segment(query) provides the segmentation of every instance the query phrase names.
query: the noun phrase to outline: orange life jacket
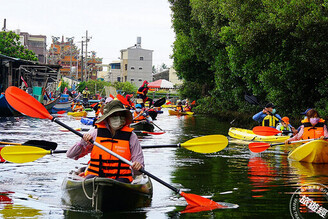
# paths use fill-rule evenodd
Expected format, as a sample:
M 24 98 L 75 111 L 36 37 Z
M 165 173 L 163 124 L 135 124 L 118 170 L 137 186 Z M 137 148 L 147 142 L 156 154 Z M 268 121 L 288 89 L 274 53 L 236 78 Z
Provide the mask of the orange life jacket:
M 82 105 L 78 105 L 74 108 L 74 112 L 84 111 L 83 110 L 83 106 Z
M 134 120 L 133 118 L 134 121 L 139 121 L 147 119 L 144 117 L 146 116 L 141 115 L 145 112 L 144 111 L 143 109 L 140 113 L 138 113 L 135 111 L 134 110 L 133 116 Z M 139 115 L 141 116 L 138 116 Z
M 301 139 L 311 139 L 318 138 L 324 135 L 324 130 L 325 120 L 321 119 L 320 118 L 319 122 L 314 126 L 313 127 L 308 118 L 305 119 L 301 121 L 302 125 L 304 125 L 304 132 Z
M 114 156 L 110 154 L 95 146 L 94 146 L 91 152 L 91 157 L 90 162 L 86 171 L 85 170 L 85 175 L 93 175 L 115 179 L 120 178 L 126 178 L 130 180 L 130 182 L 133 180 L 131 170 L 128 164 L 126 164 Z M 133 129 L 126 126 L 116 132 L 114 137 L 108 129 L 102 121 L 101 123 L 97 124 L 97 133 L 96 142 L 100 143 L 105 147 L 128 160 L 131 160 L 131 155 L 129 142 L 131 134 Z

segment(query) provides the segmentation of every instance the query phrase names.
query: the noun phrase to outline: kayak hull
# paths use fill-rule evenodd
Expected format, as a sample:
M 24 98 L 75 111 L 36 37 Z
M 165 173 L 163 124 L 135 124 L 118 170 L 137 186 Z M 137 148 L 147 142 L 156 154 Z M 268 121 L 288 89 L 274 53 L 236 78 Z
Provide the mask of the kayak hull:
M 328 142 L 324 140 L 313 140 L 296 148 L 292 151 L 289 153 L 288 158 L 292 160 L 297 161 L 312 163 L 328 163 Z
M 287 136 L 264 136 L 253 134 L 255 133 L 251 130 L 239 128 L 231 127 L 229 130 L 228 135 L 233 138 L 250 141 L 254 141 L 273 142 L 283 142 L 291 137 Z
M 173 110 L 168 110 L 170 116 L 171 115 L 192 115 L 195 113 L 193 112 L 180 112 Z
M 113 179 L 98 177 L 87 179 L 77 176 L 71 175 L 64 179 L 62 186 L 63 193 L 63 197 L 62 199 L 65 204 L 81 209 L 90 209 L 104 212 L 112 210 L 125 209 L 132 209 L 150 206 L 150 204 L 153 192 L 153 188 L 150 179 L 146 176 L 141 177 L 143 178 L 142 183 L 134 184 L 119 182 Z M 94 195 L 94 200 L 88 199 Z
M 136 130 L 151 132 L 155 131 L 154 130 L 154 125 L 146 121 L 141 121 L 136 123 L 132 123 L 131 122 L 130 127 L 135 129 Z
M 70 115 L 74 117 L 83 117 L 87 116 L 87 112 L 86 111 L 82 111 L 80 112 L 68 112 L 67 115 Z

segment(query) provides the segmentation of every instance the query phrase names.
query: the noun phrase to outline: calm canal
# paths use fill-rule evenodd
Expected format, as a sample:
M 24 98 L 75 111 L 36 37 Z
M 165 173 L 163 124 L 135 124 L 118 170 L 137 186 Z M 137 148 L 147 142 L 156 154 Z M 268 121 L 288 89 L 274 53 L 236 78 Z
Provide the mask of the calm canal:
M 103 214 L 90 211 L 76 210 L 62 204 L 61 182 L 70 170 L 83 166 L 88 162 L 88 156 L 76 161 L 66 158 L 65 154 L 47 155 L 36 161 L 22 164 L 6 163 L 0 164 L 1 175 L 0 180 L 0 218 L 144 218 L 259 218 L 290 218 L 289 203 L 293 193 L 301 185 L 309 183 L 319 183 L 328 185 L 328 165 L 302 164 L 298 162 L 290 162 L 287 158 L 287 150 L 282 147 L 273 147 L 260 154 L 251 153 L 246 142 L 237 141 L 229 139 L 229 145 L 222 151 L 212 154 L 200 154 L 181 148 L 144 149 L 146 170 L 178 188 L 182 188 L 189 193 L 205 196 L 210 198 L 217 202 L 225 202 L 239 205 L 239 208 L 231 209 L 223 209 L 194 213 L 181 213 L 185 208 L 187 202 L 167 188 L 153 180 L 154 191 L 151 206 L 133 211 L 122 211 Z M 218 134 L 227 135 L 230 124 L 209 116 L 169 116 L 165 108 L 164 113 L 159 115 L 155 123 L 167 132 L 162 135 L 149 135 L 140 139 L 142 145 L 148 145 L 182 143 L 192 138 L 205 135 Z M 53 141 L 58 143 L 57 150 L 66 150 L 80 138 L 73 134 L 59 131 L 60 127 L 51 121 L 28 118 L 20 118 L 13 122 L 1 123 L 0 136 L 2 141 L 24 142 L 33 139 Z M 73 127 L 81 127 L 81 122 L 67 116 L 62 116 L 61 121 Z

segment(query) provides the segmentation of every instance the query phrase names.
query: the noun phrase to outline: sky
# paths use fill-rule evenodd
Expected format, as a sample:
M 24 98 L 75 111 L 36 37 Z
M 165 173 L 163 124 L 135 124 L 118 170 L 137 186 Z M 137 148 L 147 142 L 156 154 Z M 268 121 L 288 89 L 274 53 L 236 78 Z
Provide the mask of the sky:
M 80 49 L 81 43 L 76 43 L 82 40 L 82 36 L 85 36 L 87 29 L 88 34 L 91 38 L 88 44 L 88 51 L 96 51 L 98 57 L 103 58 L 103 64 L 107 64 L 119 58 L 121 49 L 125 49 L 136 44 L 137 37 L 141 37 L 141 47 L 145 49 L 153 50 L 153 64 L 157 67 L 164 63 L 170 67 L 173 61 L 170 57 L 172 54 L 172 46 L 175 38 L 175 34 L 172 27 L 170 6 L 167 0 L 95 0 L 91 1 L 83 0 L 8 0 L 0 0 L 0 27 L 2 30 L 4 18 L 6 21 L 6 29 L 11 30 L 20 29 L 21 32 L 27 32 L 33 35 L 47 35 L 47 48 L 49 48 L 52 40 L 51 36 L 62 37 L 74 37 L 74 42 Z

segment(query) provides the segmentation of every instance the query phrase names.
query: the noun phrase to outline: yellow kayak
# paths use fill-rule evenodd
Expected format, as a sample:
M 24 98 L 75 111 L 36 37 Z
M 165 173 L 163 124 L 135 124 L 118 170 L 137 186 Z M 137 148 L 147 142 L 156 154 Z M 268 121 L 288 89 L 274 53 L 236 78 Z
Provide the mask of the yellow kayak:
M 253 134 L 255 133 L 251 130 L 246 129 L 238 128 L 231 127 L 229 130 L 228 135 L 233 138 L 250 141 L 254 141 L 273 142 L 283 142 L 291 137 L 287 136 L 264 136 Z
M 74 117 L 84 117 L 88 114 L 87 113 L 86 111 L 82 111 L 80 112 L 68 112 L 67 115 L 70 115 Z
M 195 113 L 193 112 L 180 112 L 173 110 L 168 110 L 170 116 L 171 115 L 192 115 Z
M 328 142 L 324 140 L 313 140 L 298 147 L 289 153 L 288 158 L 295 161 L 299 161 L 313 163 L 328 163 Z

